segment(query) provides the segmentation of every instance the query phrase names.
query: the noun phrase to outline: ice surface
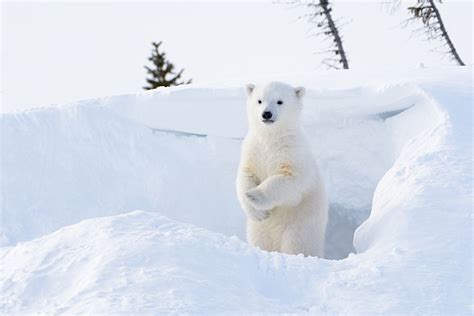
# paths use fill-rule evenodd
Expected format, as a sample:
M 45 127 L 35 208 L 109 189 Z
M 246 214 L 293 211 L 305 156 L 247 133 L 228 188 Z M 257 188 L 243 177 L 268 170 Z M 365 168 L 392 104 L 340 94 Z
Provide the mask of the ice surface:
M 138 94 L 81 101 L 74 104 L 6 114 L 1 117 L 2 147 L 1 243 L 0 254 L 0 311 L 5 314 L 18 313 L 249 313 L 433 313 L 472 314 L 472 68 L 445 68 L 376 78 L 351 72 L 339 72 L 326 77 L 306 74 L 300 78 L 309 90 L 305 101 L 304 124 L 323 172 L 330 196 L 330 214 L 326 259 L 299 257 L 261 251 L 245 244 L 244 218 L 235 196 L 234 182 L 241 142 L 246 130 L 244 92 L 239 86 L 205 87 L 194 86 L 163 89 Z M 295 82 L 295 76 L 289 74 L 286 81 Z

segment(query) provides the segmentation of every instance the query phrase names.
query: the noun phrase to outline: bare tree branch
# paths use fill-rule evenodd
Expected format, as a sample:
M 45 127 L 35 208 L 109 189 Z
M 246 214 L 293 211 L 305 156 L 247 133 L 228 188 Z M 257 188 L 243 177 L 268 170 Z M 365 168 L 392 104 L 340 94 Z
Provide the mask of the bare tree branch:
M 339 69 L 349 69 L 349 64 L 343 44 L 343 39 L 340 33 L 339 19 L 333 19 L 332 6 L 329 0 L 311 0 L 307 1 L 303 0 L 283 0 L 276 2 L 294 6 L 297 5 L 306 7 L 310 12 L 297 18 L 307 20 L 311 25 L 308 30 L 313 36 L 322 38 L 322 41 L 331 43 L 327 49 L 318 52 L 318 54 L 328 54 L 336 57 L 325 57 L 321 63 L 330 68 Z M 319 30 L 316 33 L 315 30 Z
M 444 55 L 448 54 L 454 60 L 459 64 L 457 65 L 465 66 L 449 36 L 438 9 L 435 3 L 435 0 L 418 0 L 415 5 L 408 7 L 411 17 L 404 21 L 404 27 L 413 22 L 421 21 L 424 27 L 412 31 L 412 35 L 416 35 L 422 33 L 425 37 L 426 41 L 438 40 L 444 43 L 441 46 L 447 48 L 441 53 Z M 394 0 L 394 6 L 400 7 L 400 0 Z M 440 4 L 441 0 L 439 0 Z

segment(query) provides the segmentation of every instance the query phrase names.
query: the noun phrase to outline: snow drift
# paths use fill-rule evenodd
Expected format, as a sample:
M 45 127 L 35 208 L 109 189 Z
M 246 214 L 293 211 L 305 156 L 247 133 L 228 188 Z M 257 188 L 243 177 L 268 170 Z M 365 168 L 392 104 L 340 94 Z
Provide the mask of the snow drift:
M 472 254 L 472 80 L 469 69 L 445 69 L 441 71 L 420 70 L 403 78 L 361 83 L 361 77 L 349 72 L 328 76 L 333 79 L 345 75 L 345 87 L 337 90 L 330 79 L 302 79 L 310 90 L 305 101 L 304 124 L 325 177 L 330 197 L 330 219 L 327 237 L 327 260 L 263 252 L 244 244 L 244 218 L 235 196 L 234 183 L 241 140 L 246 131 L 244 94 L 241 88 L 192 86 L 158 90 L 140 94 L 88 100 L 65 106 L 45 108 L 1 115 L 2 138 L 1 279 L 0 310 L 4 313 L 158 313 L 179 312 L 198 313 L 247 312 L 414 313 L 472 313 Z

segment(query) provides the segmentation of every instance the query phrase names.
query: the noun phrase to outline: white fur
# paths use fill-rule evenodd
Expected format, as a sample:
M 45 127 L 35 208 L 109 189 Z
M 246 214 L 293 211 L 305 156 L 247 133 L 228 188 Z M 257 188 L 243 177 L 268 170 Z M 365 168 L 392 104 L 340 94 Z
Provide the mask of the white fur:
M 290 254 L 300 254 L 324 257 L 324 242 L 328 213 L 327 197 L 319 171 L 308 142 L 301 127 L 300 117 L 302 108 L 301 100 L 305 91 L 302 87 L 295 88 L 279 82 L 273 82 L 263 86 L 246 85 L 246 91 L 248 96 L 247 107 L 249 130 L 243 143 L 241 159 L 237 179 L 237 194 L 242 207 L 247 217 L 247 238 L 249 243 L 268 251 L 277 251 Z M 263 111 L 272 111 L 274 122 L 269 124 L 262 121 Z M 279 106 L 278 101 L 284 103 Z

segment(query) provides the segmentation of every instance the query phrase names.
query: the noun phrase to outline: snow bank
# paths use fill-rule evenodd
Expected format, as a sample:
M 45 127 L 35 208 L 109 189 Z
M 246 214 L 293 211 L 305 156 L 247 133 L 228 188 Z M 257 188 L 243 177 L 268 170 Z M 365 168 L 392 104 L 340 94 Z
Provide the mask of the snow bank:
M 263 312 L 298 311 L 302 302 L 297 284 L 306 280 L 300 271 L 311 272 L 316 276 L 317 266 L 326 266 L 315 259 L 308 260 L 300 257 L 281 256 L 252 249 L 236 238 L 230 238 L 187 224 L 180 224 L 157 214 L 138 212 L 89 220 L 62 229 L 52 234 L 1 252 L 6 280 L 3 286 L 16 295 L 3 300 L 5 311 L 14 310 L 29 313 L 40 311 L 47 313 L 97 313 L 114 314 L 126 311 L 132 313 L 161 313 L 176 312 L 205 313 L 257 311 Z M 286 297 L 284 302 L 280 302 L 281 297 Z M 299 283 L 291 284 L 295 278 Z
M 307 82 L 309 92 L 306 102 L 304 123 L 323 171 L 330 195 L 330 220 L 327 241 L 327 258 L 344 258 L 351 252 L 358 252 L 340 261 L 267 253 L 244 244 L 244 219 L 234 194 L 234 181 L 241 140 L 246 130 L 244 96 L 240 88 L 183 87 L 84 101 L 69 105 L 2 115 L 2 186 L 1 311 L 5 313 L 23 312 L 66 313 L 82 312 L 95 313 L 189 312 L 194 313 L 251 312 L 432 313 L 472 313 L 472 281 L 469 277 L 472 264 L 472 164 L 472 80 L 469 69 L 446 69 L 442 72 L 422 70 L 403 79 L 387 79 L 382 83 L 360 85 L 360 77 L 344 71 L 346 84 L 342 90 L 326 88 L 334 81 L 321 78 Z M 117 215 L 137 209 L 147 211 Z
M 3 183 L 2 231 L 4 244 L 9 244 L 38 237 L 84 219 L 104 215 L 117 214 L 136 209 L 158 211 L 174 218 L 218 231 L 224 231 L 231 235 L 243 235 L 243 216 L 239 209 L 233 188 L 234 166 L 238 160 L 239 143 L 234 140 L 222 142 L 217 138 L 213 139 L 179 136 L 167 133 L 155 133 L 149 128 L 135 123 L 116 114 L 109 108 L 90 105 L 80 105 L 60 108 L 52 108 L 3 116 L 2 122 L 4 155 L 2 163 Z

